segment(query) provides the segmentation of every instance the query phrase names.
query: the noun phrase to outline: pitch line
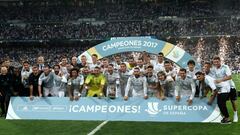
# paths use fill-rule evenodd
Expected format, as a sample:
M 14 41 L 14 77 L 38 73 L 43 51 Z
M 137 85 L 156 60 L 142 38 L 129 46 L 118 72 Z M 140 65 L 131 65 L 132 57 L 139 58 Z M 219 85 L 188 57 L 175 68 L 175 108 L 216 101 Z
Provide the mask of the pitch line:
M 108 123 L 108 120 L 107 120 L 103 122 L 94 129 L 89 133 L 86 135 L 93 135 L 99 130 L 106 124 Z

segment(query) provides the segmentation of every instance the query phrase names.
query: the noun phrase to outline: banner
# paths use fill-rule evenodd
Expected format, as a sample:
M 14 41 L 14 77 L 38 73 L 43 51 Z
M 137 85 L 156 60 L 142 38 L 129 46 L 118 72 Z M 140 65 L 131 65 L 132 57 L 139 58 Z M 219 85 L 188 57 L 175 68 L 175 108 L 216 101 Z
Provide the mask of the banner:
M 32 101 L 27 97 L 12 97 L 10 101 L 9 107 L 7 115 L 7 119 L 33 119 L 56 120 L 99 120 L 122 121 L 148 121 L 171 122 L 218 122 L 222 119 L 219 110 L 215 102 L 212 106 L 207 105 L 207 99 L 203 99 L 195 98 L 192 105 L 190 106 L 187 105 L 187 98 L 182 98 L 179 103 L 173 98 L 168 98 L 163 101 L 156 98 L 150 98 L 146 100 L 142 98 L 131 98 L 127 101 L 125 101 L 121 98 L 113 99 L 106 98 L 102 99 L 91 97 L 84 97 L 77 101 L 70 101 L 68 97 L 60 98 L 56 97 L 36 98 Z
M 161 40 L 155 39 L 148 37 L 119 37 L 117 38 L 113 38 L 110 40 L 99 44 L 89 49 L 81 54 L 78 58 L 79 62 L 81 61 L 81 55 L 85 55 L 89 63 L 90 62 L 91 64 L 91 55 L 93 54 L 97 54 L 99 59 L 115 54 L 119 53 L 128 52 L 141 52 L 145 51 L 152 54 L 157 54 L 161 52 L 163 53 L 166 58 L 172 61 L 178 65 L 183 68 L 187 67 L 187 62 L 190 60 L 194 60 L 194 59 L 190 54 L 186 52 L 182 49 L 172 44 Z M 196 66 L 200 69 L 200 65 L 197 62 Z

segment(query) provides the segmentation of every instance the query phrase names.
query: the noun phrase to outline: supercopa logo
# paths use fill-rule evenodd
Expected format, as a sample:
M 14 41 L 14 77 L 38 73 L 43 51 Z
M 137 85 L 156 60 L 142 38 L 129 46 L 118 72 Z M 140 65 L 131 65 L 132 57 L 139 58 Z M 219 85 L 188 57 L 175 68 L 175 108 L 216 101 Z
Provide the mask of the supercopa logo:
M 148 114 L 153 116 L 156 115 L 160 113 L 164 115 L 186 115 L 188 113 L 196 111 L 208 111 L 208 110 L 207 106 L 203 105 L 194 105 L 190 106 L 186 105 L 165 105 L 161 106 L 160 107 L 159 102 L 148 102 L 147 107 L 148 108 L 144 110 L 148 113 Z
M 154 115 L 155 115 L 159 113 L 160 111 L 161 113 L 161 109 L 159 109 L 158 104 L 160 103 L 156 102 L 148 102 L 148 109 L 144 110 L 149 113 L 147 114 Z

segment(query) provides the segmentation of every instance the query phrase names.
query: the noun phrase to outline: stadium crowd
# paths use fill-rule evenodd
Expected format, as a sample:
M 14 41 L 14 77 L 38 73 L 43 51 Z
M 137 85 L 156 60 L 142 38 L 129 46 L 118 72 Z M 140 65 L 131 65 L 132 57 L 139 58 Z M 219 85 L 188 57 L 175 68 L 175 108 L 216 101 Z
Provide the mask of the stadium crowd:
M 93 24 L 90 22 L 84 22 L 76 24 L 70 22 L 62 23 L 54 23 L 48 24 L 44 23 L 40 24 L 39 23 L 31 24 L 26 23 L 26 24 L 21 25 L 5 23 L 0 25 L 0 40 L 41 40 L 62 39 L 60 40 L 69 39 L 106 39 L 110 37 L 131 36 L 149 35 L 153 35 L 159 38 L 167 37 L 196 36 L 201 36 L 224 35 L 239 35 L 240 21 L 239 19 L 225 18 L 224 17 L 219 19 L 218 18 L 212 19 L 202 19 L 170 20 L 160 20 L 158 19 L 149 21 L 145 20 L 139 21 L 125 21 L 115 22 L 105 21 L 101 23 L 97 24 Z
M 101 3 L 82 5 L 76 5 L 76 3 L 72 3 L 67 6 L 60 2 L 56 5 L 49 5 L 45 3 L 31 4 L 26 3 L 6 6 L 0 4 L 0 40 L 28 40 L 61 39 L 105 39 L 116 36 L 128 36 L 153 35 L 159 38 L 171 36 L 172 37 L 186 36 L 229 35 L 239 35 L 239 7 L 235 6 L 240 3 L 237 1 L 232 1 L 230 5 L 221 8 L 221 10 L 214 6 L 217 3 L 205 2 L 207 3 L 195 2 L 187 2 L 180 4 L 176 3 L 146 2 L 136 1 L 126 2 L 126 1 L 121 4 L 115 3 Z

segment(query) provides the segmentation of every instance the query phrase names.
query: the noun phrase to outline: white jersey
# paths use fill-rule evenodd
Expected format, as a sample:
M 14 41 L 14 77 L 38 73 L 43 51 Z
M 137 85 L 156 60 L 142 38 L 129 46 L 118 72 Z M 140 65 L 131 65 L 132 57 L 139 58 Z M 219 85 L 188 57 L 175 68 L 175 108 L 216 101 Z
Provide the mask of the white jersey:
M 166 79 L 163 81 L 159 80 L 161 81 L 159 81 L 160 85 L 162 88 L 165 96 L 168 97 L 173 97 L 174 95 L 174 81 L 171 81 Z
M 212 90 L 216 90 L 216 86 L 214 80 L 215 82 L 215 79 L 208 75 L 206 75 L 204 81 L 204 83 L 212 89 Z
M 232 88 L 236 88 L 234 81 L 231 79 L 230 82 L 230 87 Z
M 187 76 L 195 80 L 196 80 L 196 76 L 195 73 L 199 70 L 194 69 L 193 71 L 190 71 L 188 67 L 186 70 L 187 70 Z
M 75 96 L 79 96 L 77 95 L 80 94 L 80 85 L 81 87 L 84 83 L 84 77 L 81 75 L 76 78 L 74 79 L 71 78 L 69 79 L 67 84 L 68 84 L 69 87 L 70 85 L 73 91 L 73 95 Z
M 21 72 L 21 76 L 22 80 L 21 80 L 24 87 L 24 88 L 28 88 L 29 87 L 28 80 L 29 77 L 32 72 L 32 68 L 30 66 L 29 70 L 22 69 Z
M 61 76 L 54 74 L 54 84 L 53 89 L 54 93 L 53 91 L 54 95 L 52 96 L 57 96 L 62 97 L 58 95 L 61 95 L 59 94 L 60 92 L 63 93 L 63 98 L 65 96 L 67 80 L 63 75 L 61 78 Z
M 135 66 L 139 68 L 141 73 L 144 74 L 145 72 L 145 64 L 143 67 Z M 130 69 L 132 70 L 129 70 L 129 74 L 131 74 L 132 75 L 134 71 L 134 69 Z
M 120 68 L 120 64 L 115 63 L 117 62 L 112 62 L 114 69 L 115 69 L 119 70 Z M 120 63 L 122 63 L 121 61 Z
M 125 94 L 125 89 L 127 85 L 128 80 L 131 75 L 128 70 L 125 72 L 119 72 L 120 78 L 121 93 L 122 96 L 126 95 Z M 129 91 L 128 95 L 129 94 L 128 96 L 132 96 L 132 91 Z
M 118 72 L 114 72 L 111 74 L 108 72 L 107 72 L 103 75 L 105 75 L 107 81 L 107 85 L 116 85 L 117 83 L 118 80 L 119 82 L 120 76 Z
M 148 86 L 151 85 L 156 85 L 158 82 L 158 77 L 157 76 L 153 74 L 152 76 L 146 76 Z M 152 89 L 148 88 L 148 91 L 154 91 L 156 90 Z
M 51 72 L 47 75 L 43 72 L 40 76 L 38 82 L 39 85 L 43 86 L 43 95 L 45 96 L 49 96 L 50 93 L 53 97 L 54 95 L 53 87 L 54 85 L 54 74 L 55 73 Z
M 220 68 L 213 67 L 213 71 L 215 79 L 218 80 L 222 79 L 227 76 L 231 76 L 231 72 L 230 68 L 226 65 L 222 64 Z M 222 93 L 226 93 L 230 92 L 230 83 L 231 83 L 229 79 L 228 81 L 226 81 L 216 84 L 217 88 L 221 88 L 221 91 L 218 92 Z
M 54 74 L 54 87 L 59 91 L 66 91 L 66 86 L 67 82 L 65 81 L 67 80 L 63 75 L 62 77 L 58 75 Z
M 167 71 L 165 69 L 164 73 L 165 72 L 167 79 L 167 80 L 172 81 L 174 81 L 175 78 L 176 80 L 177 72 L 175 69 L 171 69 L 173 70 Z
M 109 68 L 101 67 L 101 73 L 106 74 L 108 69 Z
M 132 77 L 129 77 L 126 88 L 125 92 L 125 96 L 128 96 L 128 92 L 129 92 L 131 88 L 132 90 L 132 96 L 135 97 L 142 97 L 147 96 L 147 82 L 146 77 L 142 76 L 141 76 L 137 78 L 134 76 L 130 76 Z
M 63 75 L 66 77 L 64 78 L 68 78 L 69 74 L 66 66 L 60 66 L 60 72 L 64 74 Z
M 90 70 L 94 70 L 95 67 L 100 67 L 101 65 L 97 63 L 96 64 L 92 63 L 89 63 L 88 65 Z
M 213 78 L 215 78 L 214 71 L 213 73 L 213 68 L 210 68 L 210 71 L 207 73 L 205 74 Z
M 121 95 L 120 92 L 120 76 L 118 72 L 114 72 L 111 74 L 108 72 L 107 72 L 104 74 L 107 82 L 107 86 L 106 95 L 109 95 L 110 93 L 115 94 L 116 97 L 119 97 Z
M 39 85 L 43 85 L 41 86 L 48 88 L 53 88 L 54 82 L 54 73 L 52 72 L 50 72 L 47 76 L 44 72 L 40 75 L 39 80 Z
M 184 80 L 179 77 L 178 77 L 176 81 L 175 96 L 188 96 L 190 100 L 191 98 L 191 101 L 194 97 L 196 90 L 196 86 L 193 79 L 187 76 L 186 77 Z
M 164 62 L 160 63 L 158 61 L 154 61 L 156 62 L 153 62 L 154 71 L 158 73 L 160 71 L 164 71 Z
M 215 83 L 215 79 L 207 75 L 205 77 L 205 84 L 209 86 L 212 90 L 216 90 L 217 88 L 219 94 L 220 93 L 226 93 L 226 90 L 229 90 L 230 92 L 230 84 L 227 85 L 227 83 L 221 83 L 217 84 Z

